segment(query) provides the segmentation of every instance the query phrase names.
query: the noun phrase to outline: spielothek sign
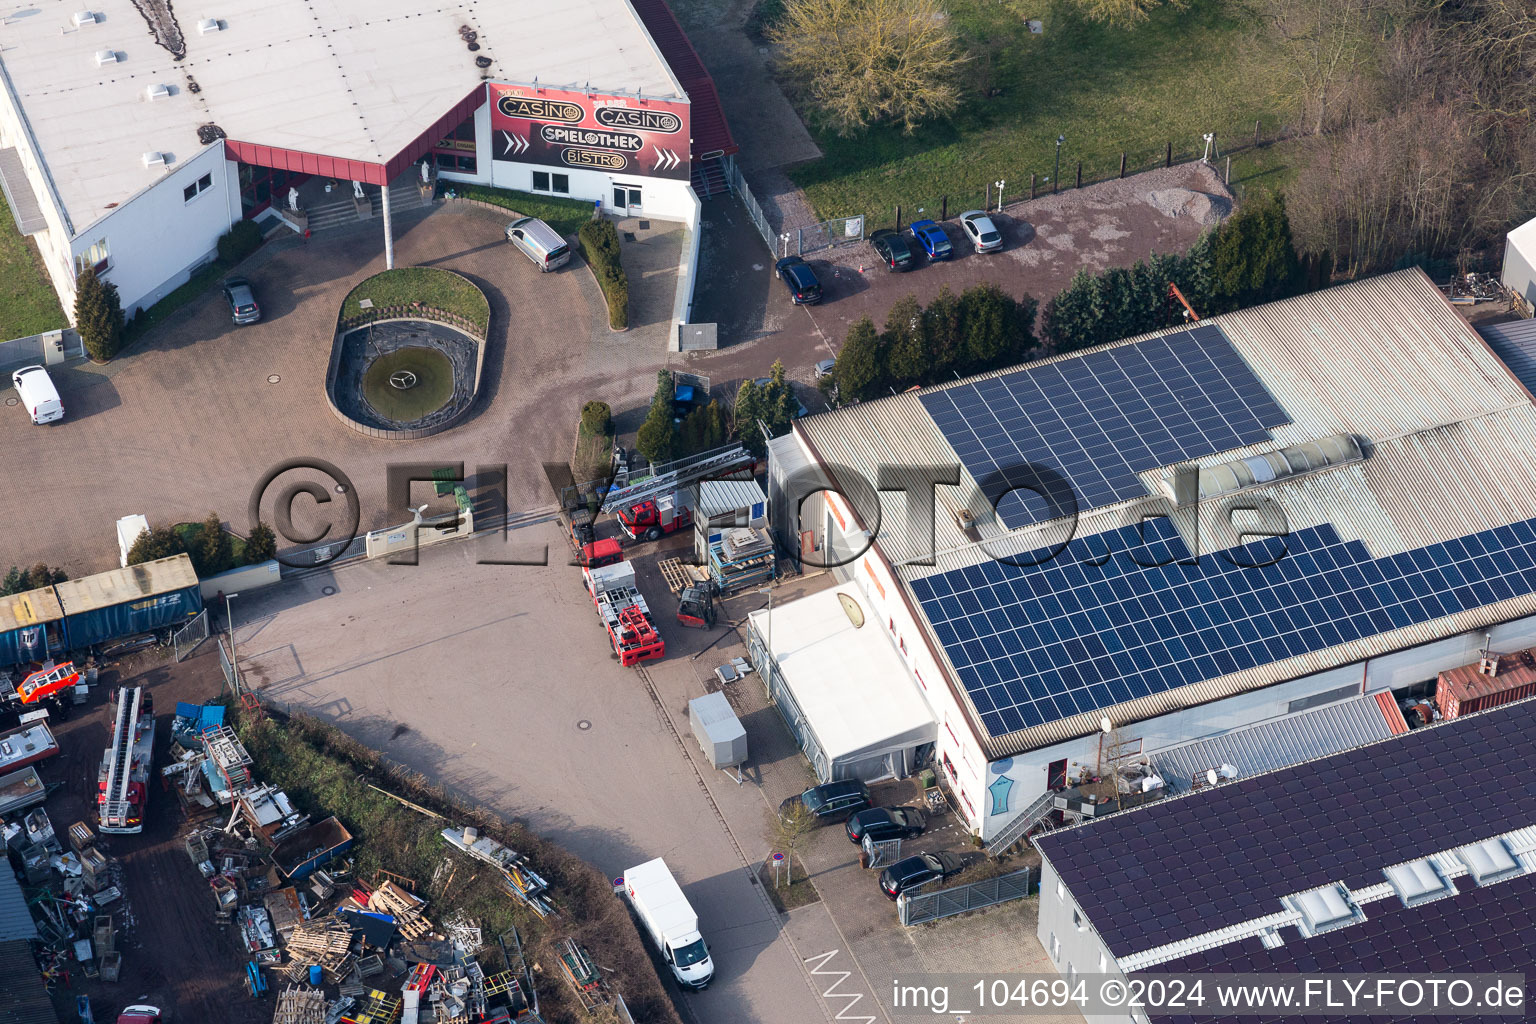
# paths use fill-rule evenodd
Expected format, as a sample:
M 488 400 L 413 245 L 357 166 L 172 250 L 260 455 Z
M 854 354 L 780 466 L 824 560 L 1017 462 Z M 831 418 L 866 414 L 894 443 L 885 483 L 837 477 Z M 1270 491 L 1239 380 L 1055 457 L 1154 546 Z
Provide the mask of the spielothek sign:
M 687 180 L 689 176 L 690 130 L 689 105 L 682 101 L 592 93 L 510 84 L 490 85 L 493 159 L 640 176 Z

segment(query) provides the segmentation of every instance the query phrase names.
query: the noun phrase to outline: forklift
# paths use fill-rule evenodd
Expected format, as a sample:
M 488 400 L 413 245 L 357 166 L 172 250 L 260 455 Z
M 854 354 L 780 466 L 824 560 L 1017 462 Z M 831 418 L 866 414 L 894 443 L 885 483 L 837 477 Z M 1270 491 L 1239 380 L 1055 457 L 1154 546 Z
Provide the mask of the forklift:
M 712 629 L 717 621 L 713 602 L 716 591 L 714 582 L 694 582 L 680 593 L 677 620 L 680 625 L 695 628 Z

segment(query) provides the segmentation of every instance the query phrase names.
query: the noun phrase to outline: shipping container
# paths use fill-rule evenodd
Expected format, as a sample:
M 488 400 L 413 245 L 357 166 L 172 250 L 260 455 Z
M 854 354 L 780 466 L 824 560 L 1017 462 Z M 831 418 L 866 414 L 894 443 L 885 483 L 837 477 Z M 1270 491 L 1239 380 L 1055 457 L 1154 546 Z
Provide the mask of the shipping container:
M 287 879 L 294 881 L 304 878 L 336 856 L 351 848 L 355 840 L 334 816 L 310 826 L 280 843 L 273 851 L 272 860 Z
M 51 650 L 63 650 L 59 625 L 64 615 L 52 586 L 0 598 L 0 666 L 46 661 Z
M 18 770 L 59 753 L 59 746 L 45 722 L 38 721 L 29 724 L 23 728 L 0 737 L 0 773 L 7 773 Z
M 63 614 L 63 635 L 66 646 L 77 649 L 115 638 L 181 625 L 202 610 L 199 582 L 187 555 L 180 554 L 59 584 L 55 588 Z
M 1437 678 L 1436 703 L 1442 717 L 1446 720 L 1495 707 L 1536 695 L 1536 651 L 1526 650 L 1510 655 L 1493 655 L 1482 661 L 1441 672 Z M 1485 670 L 1485 664 L 1494 669 L 1491 673 Z

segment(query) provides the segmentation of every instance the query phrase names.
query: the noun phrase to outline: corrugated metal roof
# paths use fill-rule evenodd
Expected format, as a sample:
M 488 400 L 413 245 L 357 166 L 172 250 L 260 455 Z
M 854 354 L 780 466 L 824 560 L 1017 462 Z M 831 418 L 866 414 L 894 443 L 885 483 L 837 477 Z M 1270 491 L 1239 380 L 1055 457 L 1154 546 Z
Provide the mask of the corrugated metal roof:
M 907 523 L 905 494 L 872 491 L 882 467 L 900 485 L 926 489 L 932 466 L 956 466 L 959 460 L 912 391 L 803 419 L 794 426 L 825 466 L 847 467 L 868 481 L 860 486 L 839 481 L 866 525 L 879 521 L 878 547 L 906 581 L 1119 528 L 1152 515 L 1168 515 L 1193 551 L 1211 552 L 1237 542 L 1228 507 L 1267 498 L 1291 530 L 1331 523 L 1345 540 L 1360 540 L 1376 558 L 1536 516 L 1536 409 L 1529 394 L 1420 270 L 1408 270 L 1338 286 L 1281 302 L 1212 318 L 1292 419 L 1271 431 L 1273 441 L 1200 459 L 1203 466 L 1347 432 L 1364 440 L 1368 459 L 1247 489 L 1220 501 L 1177 509 L 1159 490 L 1164 468 L 1143 474 L 1148 497 L 1008 533 L 993 516 L 976 483 L 962 467 L 960 487 L 936 487 L 935 551 L 926 550 L 927 528 Z M 1536 612 L 1536 595 L 1526 595 L 1117 705 L 1116 720 L 1139 720 Z M 989 738 L 976 726 L 989 757 L 1006 756 L 1097 731 L 1100 710 Z M 971 512 L 979 542 L 962 531 L 953 515 L 961 506 Z M 932 644 L 952 676 L 941 644 Z
M 32 955 L 30 941 L 18 940 L 0 941 L 0 1024 L 57 1024 L 58 1018 Z
M 750 509 L 753 504 L 765 504 L 767 499 L 760 486 L 753 480 L 740 481 L 734 480 L 707 480 L 699 483 L 699 516 L 705 519 L 718 515 L 743 509 Z
M 1239 778 L 1272 771 L 1390 737 L 1394 732 L 1374 696 L 1361 697 L 1289 716 L 1148 754 L 1174 793 L 1190 790 L 1194 778 L 1226 763 L 1238 769 Z
M 0 597 L 0 632 L 7 632 L 27 626 L 56 621 L 63 617 L 63 612 L 52 586 L 22 593 Z
M 1536 394 L 1536 319 L 1530 319 L 1498 324 L 1480 325 L 1477 330 L 1495 353 L 1528 390 Z
M 8 864 L 0 872 L 0 942 L 19 939 L 24 940 L 38 938 L 38 933 L 20 885 Z
M 55 585 L 63 613 L 67 616 L 104 608 L 197 586 L 198 580 L 189 557 L 184 553 Z

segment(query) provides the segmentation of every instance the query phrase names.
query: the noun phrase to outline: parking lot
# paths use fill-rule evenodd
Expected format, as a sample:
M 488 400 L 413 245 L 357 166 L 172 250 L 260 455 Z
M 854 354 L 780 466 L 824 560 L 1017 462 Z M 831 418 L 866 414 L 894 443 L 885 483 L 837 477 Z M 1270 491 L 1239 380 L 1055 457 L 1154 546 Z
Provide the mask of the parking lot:
M 858 989 L 863 1007 L 848 1019 L 876 1015 L 894 976 L 936 971 L 1050 969 L 1034 937 L 1033 900 L 929 927 L 906 930 L 839 825 L 820 830 L 803 853 L 822 900 L 781 916 L 770 904 L 753 870 L 769 856 L 768 817 L 779 801 L 811 783 L 808 767 L 753 676 L 726 689 L 748 730 L 752 755 L 743 780 L 707 767 L 687 727 L 687 701 L 714 687 L 713 667 L 742 652 L 735 634 L 724 631 L 765 599 L 753 593 L 726 601 L 721 626 L 710 632 L 680 629 L 654 563 L 658 552 L 679 553 L 684 537 L 634 550 L 641 585 L 668 646 L 667 657 L 636 670 L 618 667 L 575 567 L 557 564 L 546 567 L 477 565 L 473 541 L 423 550 L 418 567 L 356 563 L 245 596 L 236 606 L 236 635 L 246 679 L 271 699 L 311 711 L 477 802 L 524 821 L 612 875 L 653 856 L 665 856 L 697 910 L 718 964 L 718 981 L 707 992 L 679 997 L 699 1021 L 804 1021 L 835 1018 L 847 1005 L 839 994 Z M 938 820 L 909 849 L 949 848 L 981 858 L 949 816 Z M 561 558 L 565 544 L 553 525 L 520 530 Z M 774 597 L 782 602 L 831 582 L 823 575 L 788 583 Z M 882 784 L 877 795 L 894 800 L 908 783 Z
M 104 368 L 85 364 L 54 373 L 68 413 L 63 421 L 44 427 L 33 426 L 19 407 L 0 407 L 0 473 L 16 483 L 5 498 L 6 564 L 46 561 L 82 574 L 116 565 L 115 519 L 140 512 L 155 526 L 200 519 L 212 510 L 243 532 L 251 489 L 268 467 L 289 458 L 320 455 L 346 472 L 358 490 L 364 530 L 405 520 L 406 511 L 384 508 L 385 465 L 390 461 L 458 462 L 509 465 L 509 504 L 514 510 L 551 503 L 540 464 L 567 460 L 581 403 L 598 398 L 621 410 L 648 402 L 656 369 L 664 363 L 681 229 L 660 222 L 627 250 L 639 322 L 625 333 L 610 333 L 601 296 L 588 269 L 577 260 L 553 274 L 541 274 L 502 240 L 506 214 L 467 206 L 406 213 L 396 220 L 396 266 L 427 265 L 459 271 L 477 283 L 491 299 L 492 321 L 481 396 L 463 424 L 423 442 L 369 440 L 338 422 L 326 405 L 323 388 L 336 314 L 348 289 L 383 268 L 382 237 L 376 222 L 267 245 L 238 271 L 253 282 L 264 313 L 261 322 L 237 329 L 217 288 L 196 300 Z

